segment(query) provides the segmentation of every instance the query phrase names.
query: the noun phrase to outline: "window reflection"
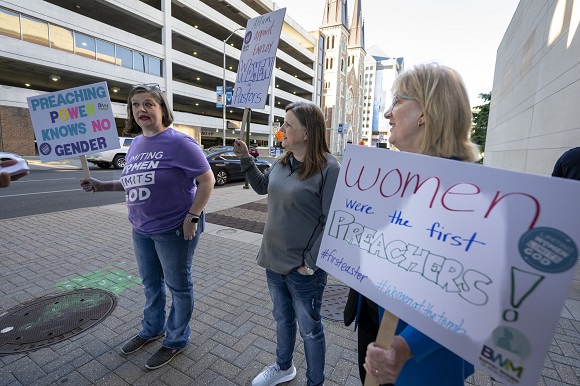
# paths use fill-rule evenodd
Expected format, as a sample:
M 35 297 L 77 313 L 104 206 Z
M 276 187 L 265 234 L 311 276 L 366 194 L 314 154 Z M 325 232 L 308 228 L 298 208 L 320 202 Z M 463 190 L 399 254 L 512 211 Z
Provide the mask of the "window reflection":
M 161 65 L 161 60 L 157 58 L 151 57 L 149 57 L 149 73 L 153 75 L 160 76 L 162 76 Z
M 19 14 L 6 10 L 0 8 L 0 35 L 2 35 L 14 38 L 20 39 L 20 21 Z
M 25 41 L 45 46 L 48 46 L 48 24 L 44 22 L 37 19 L 22 15 L 21 21 L 22 31 L 22 39 Z
M 114 44 L 98 39 L 96 39 L 97 45 L 97 60 L 115 64 L 115 48 Z
M 76 32 L 74 33 L 75 39 L 75 53 L 78 55 L 94 59 L 96 59 L 95 39 L 86 35 Z
M 133 54 L 134 65 L 134 69 L 143 72 L 147 73 L 148 71 L 148 62 L 147 57 L 146 55 L 136 51 L 134 51 Z
M 162 60 L 137 51 L 132 50 L 56 25 L 28 16 L 0 8 L 0 35 L 5 36 L 53 48 L 62 51 L 94 59 L 158 76 L 162 76 Z
M 74 52 L 73 40 L 73 35 L 72 31 L 62 27 L 50 24 L 50 47 L 53 48 L 70 53 Z
M 117 64 L 123 67 L 132 69 L 133 67 L 132 61 L 133 59 L 132 51 L 126 48 L 119 46 L 117 46 L 116 50 Z

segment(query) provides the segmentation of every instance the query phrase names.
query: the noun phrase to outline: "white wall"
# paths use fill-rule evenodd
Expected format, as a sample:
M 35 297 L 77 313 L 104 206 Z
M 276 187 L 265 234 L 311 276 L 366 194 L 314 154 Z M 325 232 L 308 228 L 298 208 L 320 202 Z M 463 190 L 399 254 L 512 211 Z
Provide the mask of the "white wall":
M 484 164 L 505 169 L 549 175 L 557 158 L 567 149 L 580 145 L 580 0 L 522 0 L 518 7 L 498 49 L 487 136 Z

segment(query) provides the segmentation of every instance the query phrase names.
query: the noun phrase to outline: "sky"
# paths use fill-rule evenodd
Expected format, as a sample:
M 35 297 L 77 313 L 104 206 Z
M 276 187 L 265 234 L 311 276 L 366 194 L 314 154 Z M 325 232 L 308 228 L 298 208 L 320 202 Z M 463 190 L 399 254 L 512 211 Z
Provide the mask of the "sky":
M 390 57 L 404 57 L 406 69 L 415 64 L 433 62 L 446 65 L 458 71 L 466 84 L 471 106 L 483 104 L 478 94 L 492 92 L 496 52 L 520 0 L 360 0 L 365 26 L 365 49 L 377 46 Z M 286 13 L 308 31 L 316 30 L 322 22 L 325 0 L 273 0 L 278 8 L 287 7 Z M 352 16 L 354 0 L 347 0 L 348 18 Z

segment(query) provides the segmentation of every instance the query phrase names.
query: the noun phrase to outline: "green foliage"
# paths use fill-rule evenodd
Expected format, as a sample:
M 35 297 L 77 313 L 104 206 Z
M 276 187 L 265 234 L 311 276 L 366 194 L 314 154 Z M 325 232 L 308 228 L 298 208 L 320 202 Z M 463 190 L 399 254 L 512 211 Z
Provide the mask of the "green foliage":
M 484 100 L 485 103 L 481 105 L 474 108 L 476 110 L 473 114 L 473 120 L 474 126 L 471 133 L 471 140 L 479 146 L 482 153 L 485 151 L 485 145 L 489 113 L 491 96 L 491 92 L 489 93 L 483 93 L 479 94 L 479 97 Z

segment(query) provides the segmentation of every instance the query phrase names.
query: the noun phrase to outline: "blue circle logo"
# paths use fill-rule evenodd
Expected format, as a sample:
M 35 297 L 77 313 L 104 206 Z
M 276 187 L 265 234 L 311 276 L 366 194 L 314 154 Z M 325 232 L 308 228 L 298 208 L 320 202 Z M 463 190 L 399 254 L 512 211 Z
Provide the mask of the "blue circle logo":
M 530 230 L 523 234 L 519 241 L 519 252 L 523 259 L 531 266 L 543 272 L 554 273 L 563 272 L 573 267 L 578 258 L 578 248 L 572 239 L 564 233 L 554 228 L 544 227 L 538 227 Z
M 247 32 L 245 36 L 244 41 L 245 44 L 249 44 L 251 40 L 252 36 L 252 32 L 251 31 L 247 31 Z
M 38 148 L 40 153 L 44 155 L 48 155 L 52 152 L 52 148 L 50 144 L 46 143 L 42 143 Z

